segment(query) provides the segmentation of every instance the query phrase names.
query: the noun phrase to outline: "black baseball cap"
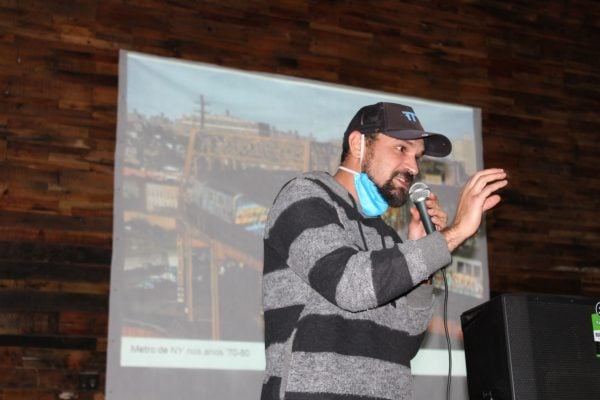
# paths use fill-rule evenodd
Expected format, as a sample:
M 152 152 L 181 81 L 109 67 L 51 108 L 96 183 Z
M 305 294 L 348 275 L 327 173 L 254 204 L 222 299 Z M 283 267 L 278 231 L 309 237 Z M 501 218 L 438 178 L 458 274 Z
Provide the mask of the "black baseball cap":
M 404 105 L 393 103 L 380 102 L 375 104 L 362 107 L 356 114 L 349 124 L 345 132 L 343 145 L 344 153 L 349 150 L 348 137 L 354 131 L 359 131 L 366 135 L 381 133 L 394 138 L 407 140 L 420 139 L 424 139 L 425 149 L 425 154 L 434 157 L 444 157 L 451 153 L 452 147 L 450 140 L 444 135 L 437 133 L 426 132 L 423 128 L 412 108 Z

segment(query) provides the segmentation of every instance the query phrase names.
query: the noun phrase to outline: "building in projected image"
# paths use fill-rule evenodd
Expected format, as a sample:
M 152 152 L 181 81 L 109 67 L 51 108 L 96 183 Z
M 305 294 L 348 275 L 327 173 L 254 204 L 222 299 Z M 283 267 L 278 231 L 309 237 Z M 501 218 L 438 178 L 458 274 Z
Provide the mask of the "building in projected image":
M 262 253 L 261 237 L 268 210 L 273 197 L 273 180 L 284 182 L 309 167 L 329 168 L 336 162 L 332 144 L 313 142 L 294 133 L 279 132 L 267 124 L 241 120 L 230 115 L 212 115 L 205 112 L 172 121 L 162 116 L 146 116 L 136 113 L 129 114 L 123 171 L 123 220 L 130 239 L 125 242 L 124 272 L 127 297 L 145 299 L 141 302 L 131 301 L 125 314 L 123 331 L 126 335 L 262 341 L 262 318 L 260 308 L 260 277 Z M 249 298 L 224 296 L 231 293 L 248 293 Z M 245 290 L 235 288 L 243 283 Z

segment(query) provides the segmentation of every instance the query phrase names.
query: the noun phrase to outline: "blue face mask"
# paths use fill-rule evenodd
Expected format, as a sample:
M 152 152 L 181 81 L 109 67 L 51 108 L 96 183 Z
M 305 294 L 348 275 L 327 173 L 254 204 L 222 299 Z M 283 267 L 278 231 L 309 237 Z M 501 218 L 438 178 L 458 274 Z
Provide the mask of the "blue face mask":
M 354 182 L 361 208 L 364 214 L 373 217 L 382 215 L 388 209 L 388 204 L 381 195 L 377 187 L 376 186 L 366 173 L 362 173 L 354 175 Z
M 354 183 L 361 209 L 365 215 L 372 217 L 380 216 L 387 210 L 388 204 L 381 195 L 377 187 L 365 172 L 357 172 L 342 166 L 337 167 L 354 175 Z M 361 138 L 361 144 L 360 163 L 362 168 L 362 162 L 364 142 L 364 134 Z

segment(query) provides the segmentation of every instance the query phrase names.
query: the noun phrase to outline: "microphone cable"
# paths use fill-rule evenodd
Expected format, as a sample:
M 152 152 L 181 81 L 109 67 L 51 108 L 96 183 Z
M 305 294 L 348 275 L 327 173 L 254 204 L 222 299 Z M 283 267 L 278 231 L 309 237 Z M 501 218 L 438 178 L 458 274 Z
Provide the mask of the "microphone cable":
M 446 399 L 450 400 L 451 389 L 452 371 L 452 363 L 451 344 L 451 340 L 448 327 L 448 284 L 446 267 L 442 268 L 442 272 L 444 284 L 444 294 L 443 317 L 443 322 L 448 352 L 448 372 L 446 394 Z
M 428 186 L 422 182 L 415 182 L 409 189 L 409 196 L 419 213 L 424 227 L 427 234 L 434 232 L 436 230 L 427 212 L 425 201 L 429 196 L 431 192 Z M 448 354 L 448 372 L 446 392 L 446 399 L 450 400 L 452 373 L 452 365 L 451 342 L 448 325 L 448 281 L 447 279 L 446 266 L 442 270 L 444 285 L 443 325 L 447 344 Z

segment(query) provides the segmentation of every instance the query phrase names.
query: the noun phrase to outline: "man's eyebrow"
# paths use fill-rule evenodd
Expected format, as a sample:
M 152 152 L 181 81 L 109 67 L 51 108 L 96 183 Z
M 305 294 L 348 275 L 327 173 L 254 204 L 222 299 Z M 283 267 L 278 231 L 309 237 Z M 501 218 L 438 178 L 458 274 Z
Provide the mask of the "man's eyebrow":
M 415 140 L 419 140 L 417 139 L 412 140 L 410 139 L 396 139 L 401 143 L 397 143 L 397 145 L 403 144 L 414 149 L 417 145 L 416 146 Z M 423 157 L 425 154 L 425 150 L 423 147 L 423 150 L 417 153 L 416 156 L 419 157 Z

